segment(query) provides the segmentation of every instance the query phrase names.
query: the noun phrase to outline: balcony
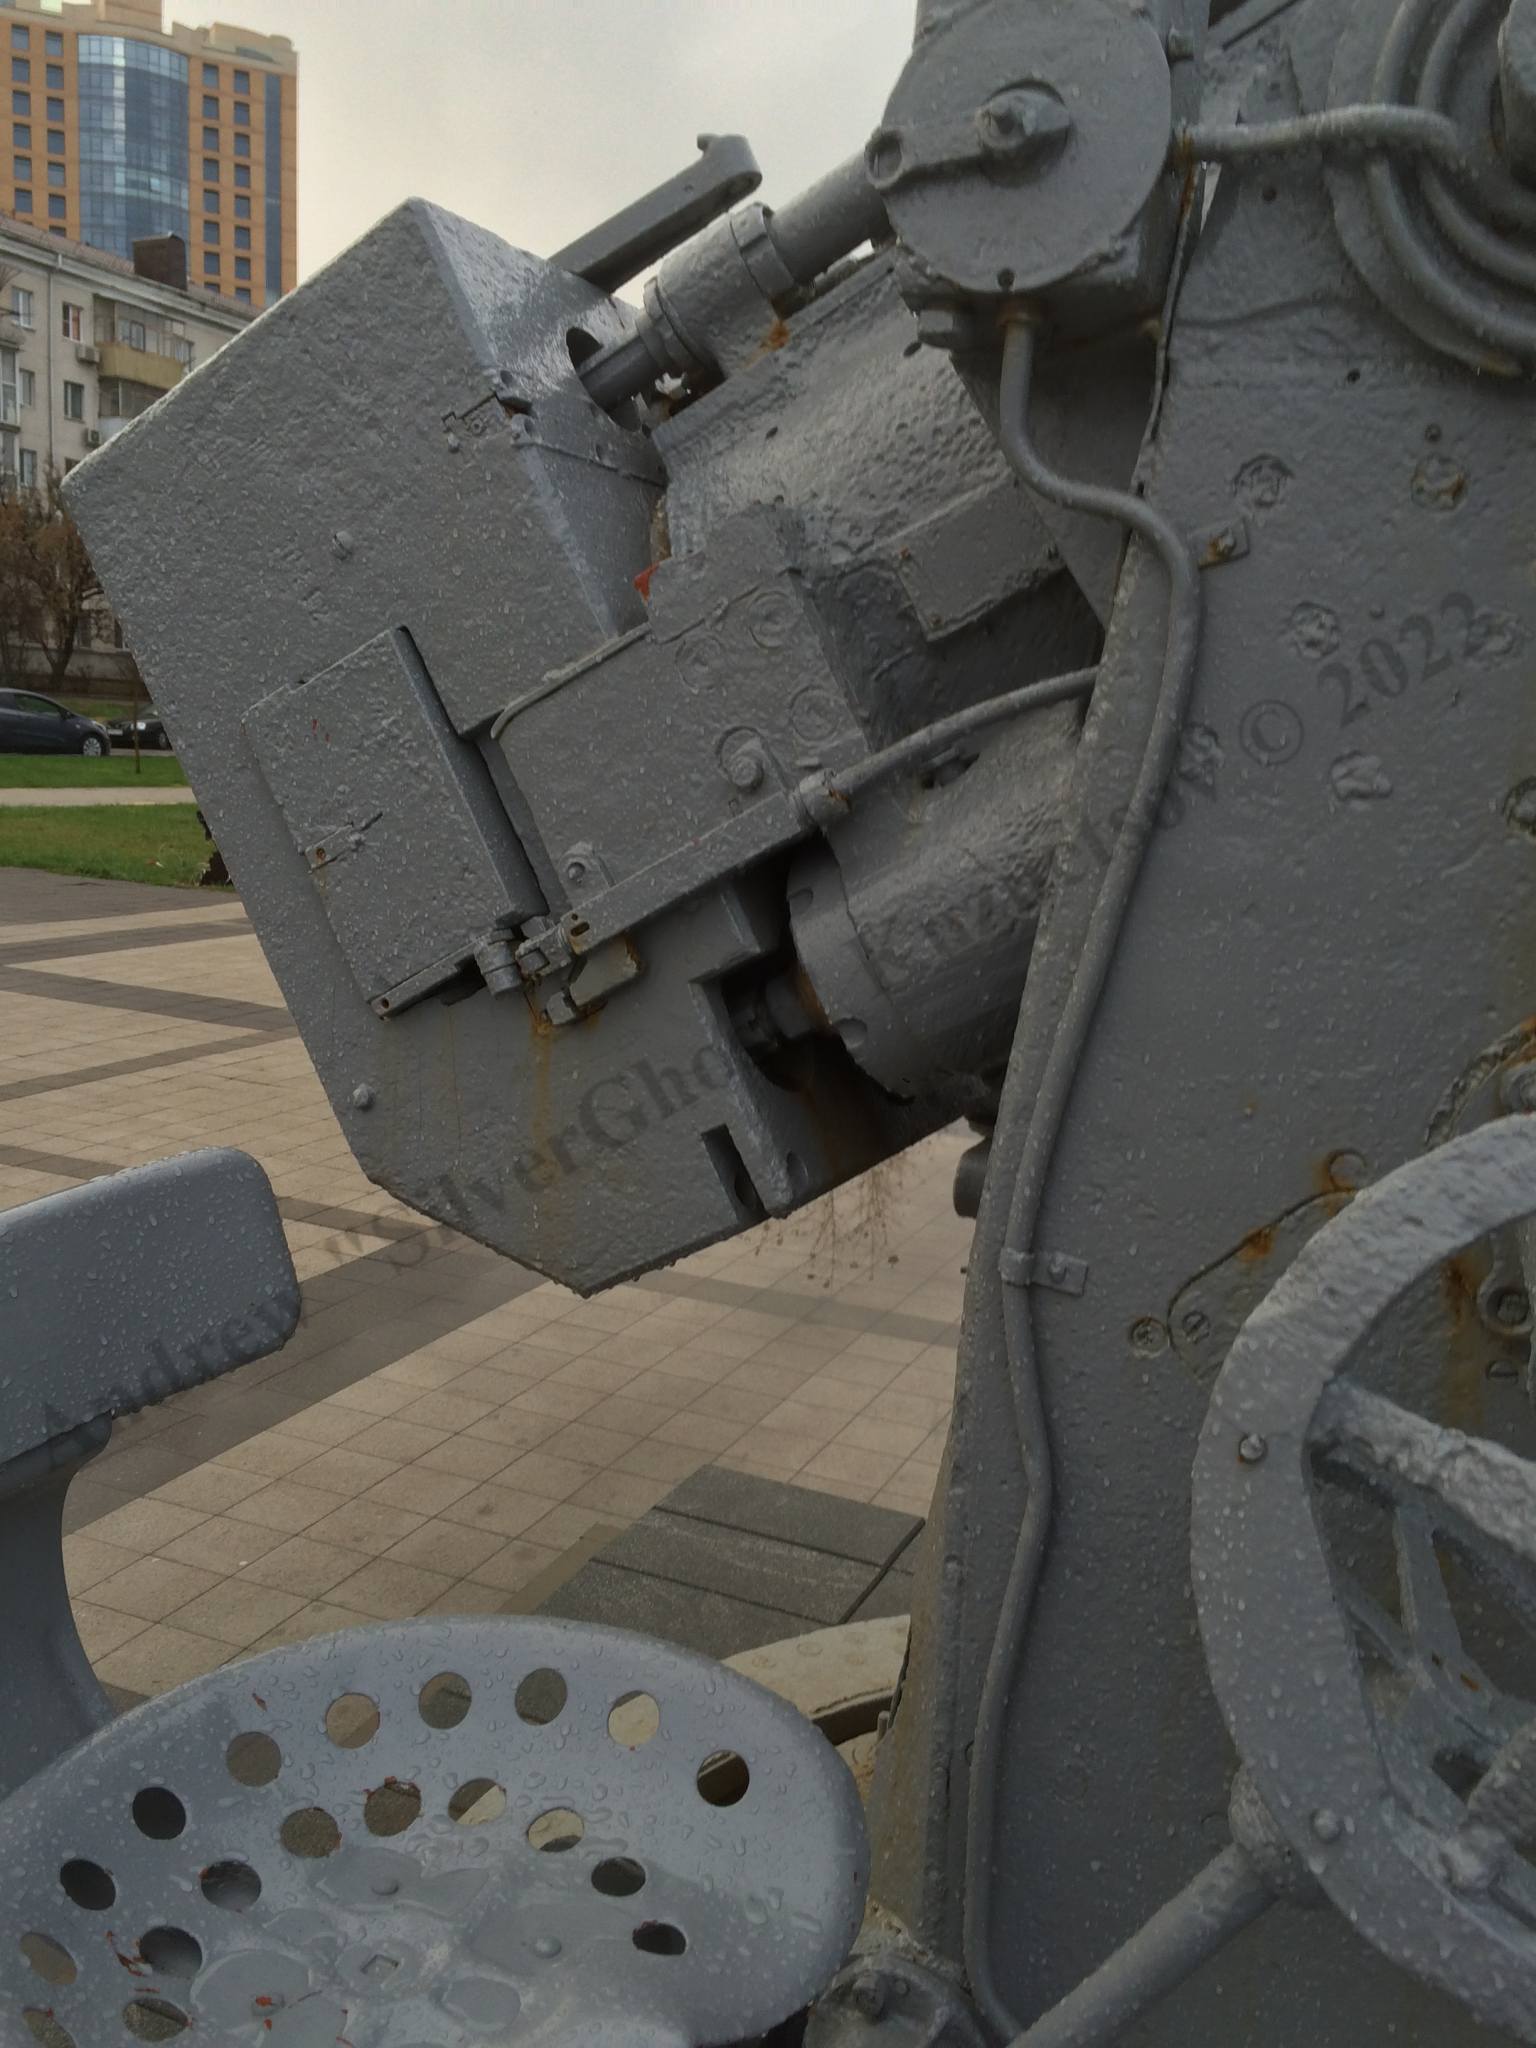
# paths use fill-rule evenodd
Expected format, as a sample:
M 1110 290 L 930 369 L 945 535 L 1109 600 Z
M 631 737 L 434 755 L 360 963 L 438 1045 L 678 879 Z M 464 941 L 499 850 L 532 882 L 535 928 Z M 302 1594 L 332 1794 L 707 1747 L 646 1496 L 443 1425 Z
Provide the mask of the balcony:
M 0 427 L 15 428 L 19 426 L 19 406 L 16 392 L 12 389 L 0 391 Z
M 101 374 L 103 378 L 117 378 L 153 387 L 162 392 L 171 390 L 182 378 L 185 366 L 173 357 L 148 347 L 141 348 L 113 339 L 103 339 L 99 344 Z

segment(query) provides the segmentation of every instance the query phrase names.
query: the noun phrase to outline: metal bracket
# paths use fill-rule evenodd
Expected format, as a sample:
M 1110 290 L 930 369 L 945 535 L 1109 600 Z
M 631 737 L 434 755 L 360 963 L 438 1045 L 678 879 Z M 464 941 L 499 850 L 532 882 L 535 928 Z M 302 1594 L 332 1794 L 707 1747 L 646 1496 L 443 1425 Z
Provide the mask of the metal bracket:
M 600 289 L 612 292 L 645 270 L 757 189 L 762 175 L 747 139 L 738 135 L 705 135 L 698 137 L 700 159 L 555 254 L 550 261 Z
M 1040 1287 L 1074 1296 L 1081 1296 L 1086 1288 L 1090 1268 L 1084 1259 L 1059 1252 L 1025 1252 L 1009 1248 L 999 1256 L 999 1273 L 1005 1285 L 1020 1287 Z

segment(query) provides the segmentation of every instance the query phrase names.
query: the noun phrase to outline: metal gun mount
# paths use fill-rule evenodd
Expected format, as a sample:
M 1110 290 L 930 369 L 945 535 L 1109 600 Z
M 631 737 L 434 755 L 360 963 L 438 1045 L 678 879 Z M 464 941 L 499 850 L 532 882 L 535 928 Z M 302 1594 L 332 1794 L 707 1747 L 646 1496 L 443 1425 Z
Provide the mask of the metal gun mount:
M 580 1289 L 597 1288 L 805 1202 L 962 1113 L 981 1127 L 960 1193 L 977 1215 L 954 1424 L 871 1816 L 873 1913 L 834 1983 L 858 1850 L 830 1828 L 792 1948 L 719 1924 L 775 1965 L 741 1989 L 739 2031 L 818 1993 L 808 2040 L 1290 2048 L 1536 2041 L 1531 1269 L 1536 1189 L 1530 471 L 1536 343 L 1536 0 L 1248 0 L 1213 23 L 1199 0 L 924 0 L 912 57 L 863 156 L 776 212 L 749 202 L 751 156 L 734 140 L 551 262 L 414 202 L 262 319 L 70 479 L 71 501 L 358 1159 L 394 1194 Z M 91 1807 L 131 1744 L 108 1729 L 0 1808 L 0 1843 L 33 1873 L 44 1793 Z M 588 2039 L 720 2041 L 709 1972 L 665 2009 L 593 2004 Z M 511 2039 L 549 2039 L 533 1990 L 485 2019 Z M 204 1733 L 214 1688 L 162 1710 Z M 609 294 L 659 258 L 638 313 Z M 294 1936 L 286 1873 L 263 1939 Z M 348 2038 L 392 2041 L 386 2000 Z M 198 1940 L 237 1943 L 211 1905 Z

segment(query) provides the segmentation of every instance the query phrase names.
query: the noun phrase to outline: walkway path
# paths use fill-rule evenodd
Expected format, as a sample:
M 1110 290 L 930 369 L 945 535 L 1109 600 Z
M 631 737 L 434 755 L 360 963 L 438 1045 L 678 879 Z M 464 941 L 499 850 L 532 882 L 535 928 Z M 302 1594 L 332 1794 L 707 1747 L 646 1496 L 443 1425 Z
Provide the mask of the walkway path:
M 97 789 L 86 787 L 58 788 L 0 788 L 0 807 L 39 808 L 192 803 L 196 802 L 194 790 L 187 786 L 164 786 L 126 787 L 116 785 Z

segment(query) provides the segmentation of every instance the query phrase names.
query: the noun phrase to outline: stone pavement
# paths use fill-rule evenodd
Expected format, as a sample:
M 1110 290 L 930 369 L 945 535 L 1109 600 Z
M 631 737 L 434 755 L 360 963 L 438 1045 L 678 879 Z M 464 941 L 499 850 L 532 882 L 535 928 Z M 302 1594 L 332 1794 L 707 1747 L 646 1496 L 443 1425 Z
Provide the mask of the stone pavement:
M 106 787 L 44 788 L 0 788 L 0 808 L 54 808 L 195 803 L 195 795 L 190 787 L 150 785 L 144 788 L 115 785 Z
M 372 1619 L 421 1613 L 532 1611 L 681 1481 L 709 1465 L 926 1515 L 947 1427 L 969 1225 L 952 1214 L 950 1177 L 967 1136 L 950 1132 L 807 1210 L 588 1301 L 484 1250 L 372 1188 L 353 1162 L 238 902 L 228 896 L 0 870 L 0 1208 L 117 1168 L 203 1144 L 236 1144 L 261 1159 L 275 1187 L 306 1299 L 303 1326 L 287 1350 L 129 1421 L 71 1489 L 67 1565 L 83 1637 L 104 1681 L 128 1695 L 161 1690 L 245 1651 Z

